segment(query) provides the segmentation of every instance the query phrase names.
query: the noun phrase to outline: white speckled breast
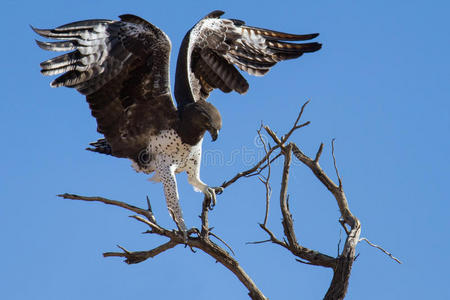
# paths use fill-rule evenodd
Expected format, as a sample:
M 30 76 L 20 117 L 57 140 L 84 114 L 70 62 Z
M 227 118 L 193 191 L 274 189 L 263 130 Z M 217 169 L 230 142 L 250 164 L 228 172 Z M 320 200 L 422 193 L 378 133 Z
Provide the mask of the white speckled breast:
M 197 144 L 193 146 L 183 143 L 177 133 L 173 130 L 165 130 L 160 132 L 157 136 L 153 136 L 149 143 L 147 150 L 150 156 L 149 164 L 144 168 L 133 161 L 132 167 L 138 172 L 143 172 L 148 174 L 157 171 L 156 162 L 159 161 L 165 165 L 170 166 L 175 166 L 175 172 L 178 173 L 190 169 L 194 169 L 196 164 L 200 163 L 202 140 Z M 155 174 L 153 179 L 159 181 L 159 174 Z

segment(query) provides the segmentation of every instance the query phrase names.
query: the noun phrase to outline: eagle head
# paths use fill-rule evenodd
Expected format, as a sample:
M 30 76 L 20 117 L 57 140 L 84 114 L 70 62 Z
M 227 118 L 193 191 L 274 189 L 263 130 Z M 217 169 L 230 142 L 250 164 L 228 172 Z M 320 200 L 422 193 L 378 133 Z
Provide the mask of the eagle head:
M 193 135 L 197 135 L 198 133 L 200 139 L 202 137 L 205 131 L 209 132 L 212 138 L 212 142 L 216 140 L 222 127 L 222 121 L 221 116 L 219 112 L 215 106 L 208 102 L 203 100 L 200 100 L 189 104 L 180 109 L 180 118 L 182 122 L 182 126 L 183 130 L 186 134 Z M 197 138 L 190 136 L 185 140 L 190 140 L 197 141 Z
M 215 106 L 208 102 L 204 101 L 199 101 L 195 102 L 198 103 L 201 107 L 201 111 L 200 115 L 202 116 L 205 127 L 205 131 L 206 130 L 210 133 L 212 140 L 212 141 L 216 141 L 218 137 L 220 131 L 222 127 L 222 121 L 221 116 L 219 112 Z

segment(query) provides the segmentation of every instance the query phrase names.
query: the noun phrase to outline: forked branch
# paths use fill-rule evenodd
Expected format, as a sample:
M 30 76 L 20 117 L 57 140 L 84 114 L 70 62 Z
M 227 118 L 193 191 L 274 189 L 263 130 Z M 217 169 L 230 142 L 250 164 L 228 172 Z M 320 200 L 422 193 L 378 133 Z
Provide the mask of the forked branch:
M 253 243 L 258 244 L 269 242 L 282 246 L 295 256 L 297 261 L 305 264 L 321 266 L 331 268 L 334 273 L 331 283 L 324 299 L 343 299 L 347 291 L 350 274 L 355 257 L 356 245 L 362 240 L 379 249 L 398 262 L 401 262 L 379 246 L 372 244 L 365 238 L 360 239 L 361 229 L 360 221 L 351 213 L 337 166 L 335 154 L 334 139 L 332 143 L 332 156 L 338 184 L 334 183 L 321 167 L 319 163 L 324 147 L 323 142 L 319 147 L 313 159 L 303 153 L 295 143 L 288 141 L 294 132 L 311 122 L 299 123 L 309 100 L 302 107 L 291 129 L 285 134 L 280 137 L 267 126 L 262 126 L 258 132 L 265 151 L 264 157 L 251 168 L 237 174 L 229 180 L 224 182 L 221 187 L 225 189 L 242 178 L 257 176 L 265 187 L 265 209 L 264 222 L 258 225 L 270 236 L 267 240 Z M 335 257 L 304 247 L 297 239 L 292 216 L 289 206 L 288 184 L 293 156 L 310 169 L 316 178 L 328 189 L 335 199 L 340 211 L 339 221 L 347 234 L 342 252 Z M 144 209 L 119 201 L 107 199 L 102 197 L 88 197 L 71 194 L 64 194 L 58 196 L 68 199 L 99 202 L 120 207 L 132 211 L 138 215 L 130 216 L 150 227 L 145 233 L 160 235 L 170 239 L 165 243 L 147 251 L 130 251 L 120 246 L 121 252 L 111 252 L 103 253 L 104 257 L 125 257 L 125 263 L 132 264 L 143 262 L 179 245 L 189 246 L 192 251 L 199 249 L 212 257 L 231 271 L 248 290 L 250 298 L 260 300 L 267 299 L 234 258 L 225 250 L 212 241 L 210 237 L 215 237 L 233 252 L 229 246 L 219 237 L 211 232 L 208 219 L 210 204 L 209 200 L 205 198 L 203 202 L 201 216 L 201 229 L 191 228 L 188 232 L 187 241 L 181 232 L 167 229 L 158 225 L 148 200 L 148 208 Z M 281 240 L 268 227 L 269 210 L 272 188 L 270 184 L 271 174 L 271 163 L 283 156 L 284 160 L 280 192 L 280 206 L 284 236 Z M 262 139 L 261 132 L 262 128 L 271 137 L 275 144 L 271 147 Z
M 129 251 L 119 245 L 119 248 L 124 252 L 111 252 L 103 253 L 104 257 L 126 257 L 125 263 L 134 264 L 139 263 L 156 256 L 178 245 L 188 246 L 192 249 L 196 248 L 201 250 L 212 257 L 231 271 L 249 291 L 249 296 L 254 300 L 265 300 L 267 299 L 237 261 L 225 250 L 209 239 L 210 235 L 217 237 L 222 242 L 224 241 L 210 231 L 208 220 L 209 199 L 205 198 L 203 202 L 201 215 L 202 225 L 202 229 L 200 230 L 193 228 L 188 231 L 188 237 L 186 242 L 181 232 L 163 228 L 157 224 L 150 208 L 146 210 L 126 203 L 121 201 L 113 200 L 101 197 L 89 197 L 71 194 L 63 194 L 58 196 L 67 199 L 79 200 L 95 202 L 101 202 L 105 204 L 121 207 L 139 214 L 131 217 L 147 225 L 150 229 L 144 233 L 155 234 L 166 237 L 169 241 L 151 250 L 145 251 Z
M 298 116 L 291 129 L 284 135 L 280 138 L 268 126 L 264 126 L 265 130 L 275 143 L 271 149 L 280 148 L 282 156 L 284 157 L 284 163 L 280 193 L 280 207 L 283 218 L 282 223 L 285 238 L 282 241 L 273 234 L 267 227 L 267 220 L 268 208 L 266 208 L 265 222 L 259 226 L 269 235 L 269 240 L 276 244 L 280 245 L 287 249 L 294 255 L 298 257 L 297 261 L 311 265 L 317 265 L 332 268 L 334 272 L 332 281 L 324 299 L 343 299 L 347 290 L 350 273 L 355 256 L 355 249 L 360 237 L 361 227 L 359 220 L 351 213 L 344 191 L 341 178 L 338 171 L 334 151 L 334 139 L 332 145 L 332 155 L 336 173 L 339 183 L 337 186 L 320 166 L 319 162 L 324 148 L 322 143 L 313 159 L 304 154 L 295 143 L 289 141 L 289 139 L 294 132 L 308 124 L 308 122 L 299 125 L 300 120 L 308 101 L 302 107 Z M 314 175 L 318 178 L 333 195 L 337 203 L 340 210 L 342 223 L 346 230 L 347 236 L 342 253 L 335 258 L 311 249 L 304 247 L 297 241 L 292 216 L 289 207 L 288 184 L 292 154 L 312 171 Z M 268 160 L 270 161 L 270 152 L 254 167 L 246 172 L 254 172 Z M 349 226 L 350 230 L 345 227 L 345 224 Z M 266 186 L 269 183 L 263 182 Z M 238 176 L 234 181 L 241 177 Z M 268 201 L 266 198 L 266 206 Z

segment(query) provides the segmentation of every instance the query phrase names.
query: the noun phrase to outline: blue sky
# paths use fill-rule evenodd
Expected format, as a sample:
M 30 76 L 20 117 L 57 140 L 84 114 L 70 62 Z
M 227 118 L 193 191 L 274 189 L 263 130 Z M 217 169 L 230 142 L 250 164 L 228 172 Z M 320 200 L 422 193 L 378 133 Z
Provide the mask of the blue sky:
M 229 271 L 201 252 L 193 253 L 180 246 L 144 263 L 128 266 L 116 258 L 102 258 L 101 252 L 114 251 L 117 243 L 131 250 L 148 250 L 165 241 L 161 238 L 139 234 L 147 228 L 127 217 L 130 213 L 114 207 L 59 199 L 54 195 L 65 192 L 104 196 L 143 206 L 145 195 L 149 195 L 159 222 L 168 227 L 175 227 L 166 210 L 161 185 L 147 182 L 145 175 L 134 173 L 128 161 L 98 155 L 82 150 L 98 137 L 95 123 L 82 96 L 69 89 L 50 89 L 48 79 L 39 74 L 39 63 L 53 55 L 40 50 L 34 43 L 36 36 L 28 26 L 51 27 L 87 18 L 114 18 L 123 13 L 137 14 L 161 28 L 170 36 L 175 54 L 186 31 L 202 16 L 215 9 L 227 11 L 225 17 L 244 19 L 247 24 L 295 33 L 321 32 L 322 51 L 275 66 L 264 78 L 248 77 L 250 89 L 246 95 L 213 93 L 210 99 L 222 112 L 224 127 L 217 142 L 204 141 L 204 151 L 223 154 L 224 163 L 204 162 L 201 178 L 210 185 L 218 185 L 249 165 L 262 150 L 254 141 L 261 120 L 280 134 L 289 128 L 304 101 L 312 99 L 303 117 L 312 124 L 293 135 L 293 139 L 308 155 L 313 155 L 321 141 L 326 143 L 321 166 L 334 176 L 329 144 L 336 137 L 336 156 L 351 209 L 362 222 L 362 236 L 386 248 L 405 263 L 399 265 L 377 250 L 362 243 L 357 248 L 359 255 L 353 269 L 347 299 L 450 299 L 448 276 L 450 244 L 448 180 L 450 145 L 449 6 L 447 1 L 285 1 L 281 2 L 207 1 L 164 2 L 146 1 L 7 1 L 3 4 L 1 53 L 3 70 L 0 74 L 3 94 L 0 109 L 2 135 L 0 184 L 2 243 L 0 250 L 0 299 L 24 299 L 247 299 L 246 291 Z M 257 225 L 264 218 L 264 188 L 255 177 L 234 184 L 221 195 L 210 219 L 216 233 L 232 245 L 242 265 L 269 299 L 320 299 L 326 291 L 332 275 L 331 270 L 298 264 L 289 253 L 274 245 L 248 245 L 244 243 L 267 238 Z M 292 170 L 289 191 L 298 240 L 306 246 L 335 256 L 340 233 L 338 209 L 334 200 L 305 167 L 296 163 Z M 187 226 L 198 226 L 202 195 L 192 191 L 183 174 L 177 178 Z M 279 165 L 273 172 L 273 197 L 269 227 L 280 236 L 282 232 L 277 204 L 280 172 Z M 176 56 L 172 55 L 172 75 Z

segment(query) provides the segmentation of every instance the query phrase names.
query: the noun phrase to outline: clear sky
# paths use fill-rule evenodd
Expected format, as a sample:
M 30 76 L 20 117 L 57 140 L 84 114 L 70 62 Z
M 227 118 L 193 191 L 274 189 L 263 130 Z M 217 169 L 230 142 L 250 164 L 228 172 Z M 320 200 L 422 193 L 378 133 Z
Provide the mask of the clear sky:
M 2 58 L 0 116 L 2 139 L 0 150 L 0 227 L 2 232 L 0 251 L 0 299 L 30 299 L 248 299 L 246 291 L 231 273 L 202 252 L 194 253 L 180 246 L 144 263 L 128 266 L 118 258 L 102 258 L 102 252 L 115 251 L 117 243 L 131 250 L 147 250 L 159 245 L 165 239 L 139 234 L 147 228 L 127 217 L 130 213 L 115 207 L 59 199 L 55 195 L 64 192 L 103 196 L 143 206 L 148 194 L 159 222 L 166 227 L 175 228 L 166 210 L 161 185 L 149 183 L 144 175 L 133 172 L 129 161 L 98 155 L 84 150 L 88 143 L 98 138 L 95 123 L 82 96 L 70 89 L 48 87 L 51 79 L 39 75 L 39 63 L 53 55 L 40 50 L 34 43 L 36 36 L 27 25 L 46 28 L 88 18 L 114 18 L 123 13 L 137 14 L 158 26 L 170 36 L 175 54 L 186 31 L 200 18 L 214 9 L 224 10 L 227 17 L 246 20 L 247 24 L 295 33 L 320 32 L 321 51 L 275 66 L 264 79 L 247 76 L 251 87 L 247 95 L 213 93 L 210 99 L 222 112 L 224 127 L 217 142 L 204 141 L 204 151 L 222 154 L 223 162 L 206 161 L 202 167 L 202 179 L 210 185 L 218 185 L 255 161 L 263 150 L 255 142 L 256 130 L 262 121 L 281 134 L 289 128 L 303 103 L 312 99 L 303 117 L 312 124 L 293 135 L 293 139 L 308 155 L 313 155 L 321 141 L 326 144 L 322 162 L 324 169 L 334 178 L 329 143 L 335 137 L 337 161 L 352 212 L 362 221 L 362 236 L 387 249 L 405 263 L 400 266 L 378 250 L 361 243 L 357 249 L 359 256 L 353 268 L 347 299 L 450 299 L 448 268 L 450 248 L 449 225 L 450 200 L 448 194 L 450 107 L 450 33 L 448 1 L 115 1 L 4 1 L 1 21 L 2 40 L 0 50 Z M 255 177 L 232 185 L 221 195 L 210 219 L 215 231 L 233 247 L 242 266 L 270 299 L 320 299 L 325 293 L 332 275 L 331 270 L 298 264 L 291 255 L 276 245 L 245 245 L 247 241 L 264 240 L 266 236 L 257 225 L 264 218 L 264 188 Z M 306 246 L 335 256 L 340 235 L 339 214 L 335 201 L 304 166 L 296 163 L 292 170 L 289 191 L 298 240 Z M 177 178 L 187 226 L 198 226 L 202 197 L 187 184 L 185 174 Z M 282 232 L 277 202 L 280 172 L 279 165 L 273 172 L 273 197 L 269 227 L 280 236 Z M 172 55 L 172 76 L 177 55 Z

